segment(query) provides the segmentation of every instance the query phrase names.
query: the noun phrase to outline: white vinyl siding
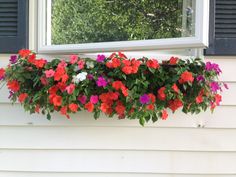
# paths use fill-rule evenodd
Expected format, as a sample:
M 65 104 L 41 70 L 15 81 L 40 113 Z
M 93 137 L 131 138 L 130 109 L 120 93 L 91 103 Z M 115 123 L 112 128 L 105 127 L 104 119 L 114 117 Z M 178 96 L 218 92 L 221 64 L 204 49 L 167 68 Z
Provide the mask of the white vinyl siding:
M 73 177 L 77 176 L 90 177 L 206 177 L 231 177 L 236 176 L 236 101 L 236 58 L 224 57 L 217 57 L 210 60 L 219 64 L 224 72 L 221 79 L 229 84 L 229 90 L 224 92 L 222 105 L 216 108 L 215 112 L 211 115 L 210 111 L 196 115 L 186 115 L 180 112 L 173 115 L 169 112 L 170 115 L 168 121 L 159 121 L 154 124 L 150 123 L 143 127 L 139 125 L 137 120 L 119 120 L 103 117 L 95 121 L 90 113 L 82 112 L 72 116 L 71 121 L 57 114 L 53 115 L 52 121 L 48 121 L 43 115 L 30 115 L 24 112 L 23 108 L 18 104 L 12 106 L 7 98 L 8 94 L 7 90 L 0 90 L 0 177 Z M 0 66 L 6 65 L 8 58 L 3 56 L 0 61 Z M 198 125 L 204 126 L 204 128 L 198 128 Z

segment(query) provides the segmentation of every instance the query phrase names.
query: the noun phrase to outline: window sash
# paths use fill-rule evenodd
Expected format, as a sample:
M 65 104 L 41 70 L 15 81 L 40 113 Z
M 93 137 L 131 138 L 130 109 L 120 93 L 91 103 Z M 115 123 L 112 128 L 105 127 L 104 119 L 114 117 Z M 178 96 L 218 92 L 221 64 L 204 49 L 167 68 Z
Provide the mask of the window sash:
M 49 29 L 47 32 L 47 25 L 51 25 L 51 17 L 50 19 L 51 12 L 51 8 L 45 8 L 47 7 L 51 7 L 51 0 L 39 0 L 38 3 L 38 44 L 37 51 L 40 53 L 46 53 L 50 54 L 57 53 L 73 53 L 77 52 L 81 53 L 100 52 L 125 51 L 155 50 L 164 50 L 169 49 L 171 50 L 187 48 L 204 48 L 208 46 L 208 39 L 209 17 L 209 0 L 196 0 L 195 19 L 195 36 L 193 37 L 168 38 L 164 39 L 137 40 L 131 41 L 102 42 L 92 43 L 74 44 L 52 45 L 47 45 L 51 43 L 51 32 Z

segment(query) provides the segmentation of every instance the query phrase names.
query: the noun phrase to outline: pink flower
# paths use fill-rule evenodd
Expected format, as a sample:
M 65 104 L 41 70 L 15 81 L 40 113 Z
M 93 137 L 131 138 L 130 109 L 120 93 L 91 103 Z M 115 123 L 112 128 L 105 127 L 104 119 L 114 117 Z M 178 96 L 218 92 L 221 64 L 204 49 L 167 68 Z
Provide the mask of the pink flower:
M 80 95 L 80 97 L 79 95 L 77 99 L 83 104 L 85 104 L 87 99 L 88 98 L 84 95 Z
M 78 60 L 78 56 L 76 55 L 70 55 L 70 62 L 71 64 L 75 64 Z
M 90 101 L 92 104 L 96 104 L 97 103 L 99 99 L 97 95 L 93 95 L 90 97 Z
M 58 64 L 58 68 L 65 68 L 67 65 L 67 63 L 63 60 Z
M 66 90 L 68 94 L 72 94 L 73 93 L 75 89 L 75 85 L 74 84 L 70 84 L 70 85 L 66 87 Z
M 55 72 L 53 69 L 49 69 L 51 70 L 46 70 L 45 72 L 46 78 L 50 78 L 54 76 Z
M 79 60 L 77 64 L 78 64 L 78 69 L 80 70 L 84 68 L 85 62 L 83 60 Z
M 107 83 L 108 82 L 104 79 L 106 78 L 103 78 L 101 75 L 96 82 L 97 86 L 100 87 L 106 87 Z

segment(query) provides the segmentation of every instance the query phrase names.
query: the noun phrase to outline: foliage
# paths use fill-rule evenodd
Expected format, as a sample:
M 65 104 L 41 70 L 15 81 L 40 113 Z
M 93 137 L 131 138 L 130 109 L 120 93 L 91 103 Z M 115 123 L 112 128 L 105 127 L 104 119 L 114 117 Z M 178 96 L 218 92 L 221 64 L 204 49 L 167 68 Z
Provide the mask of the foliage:
M 186 60 L 182 60 L 173 56 L 168 60 L 161 63 L 154 59 L 149 59 L 144 57 L 139 59 L 128 59 L 122 52 L 114 53 L 110 56 L 98 55 L 97 59 L 95 60 L 89 58 L 83 59 L 75 55 L 71 55 L 68 61 L 57 59 L 48 62 L 44 59 L 37 59 L 35 53 L 25 49 L 21 49 L 18 56 L 11 56 L 10 63 L 6 69 L 0 69 L 0 78 L 7 83 L 10 93 L 10 99 L 14 102 L 19 101 L 27 112 L 34 113 L 39 113 L 46 114 L 49 120 L 52 112 L 57 111 L 69 118 L 69 114 L 84 110 L 94 113 L 96 120 L 102 112 L 111 117 L 117 114 L 119 118 L 138 119 L 141 125 L 150 120 L 155 122 L 159 119 L 167 119 L 168 115 L 167 109 L 174 111 L 181 108 L 184 113 L 198 113 L 206 110 L 209 106 L 212 110 L 220 103 L 221 99 L 219 92 L 223 83 L 217 82 L 217 77 L 221 72 L 218 65 L 210 62 L 204 63 L 200 58 Z
M 174 37 L 181 37 L 182 17 L 182 0 L 118 0 L 114 1 L 102 0 L 72 0 L 68 1 L 62 0 L 54 0 L 52 8 L 52 44 L 70 44 L 94 42 L 115 41 L 140 40 L 149 39 L 154 39 Z

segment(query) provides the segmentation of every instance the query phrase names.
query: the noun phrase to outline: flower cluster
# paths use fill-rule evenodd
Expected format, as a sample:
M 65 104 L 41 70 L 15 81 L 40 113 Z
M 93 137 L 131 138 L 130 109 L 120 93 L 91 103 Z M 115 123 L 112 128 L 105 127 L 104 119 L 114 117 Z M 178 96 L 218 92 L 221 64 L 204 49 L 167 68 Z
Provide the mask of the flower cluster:
M 37 58 L 36 54 L 31 51 L 26 49 L 21 49 L 18 56 L 14 55 L 10 57 L 10 62 L 7 68 L 0 68 L 0 80 L 5 81 L 10 92 L 9 98 L 14 102 L 18 101 L 23 105 L 25 110 L 31 113 L 39 113 L 46 114 L 49 120 L 52 112 L 57 111 L 69 118 L 71 113 L 75 113 L 82 110 L 94 113 L 94 117 L 98 118 L 101 112 L 111 117 L 117 114 L 119 118 L 138 119 L 141 125 L 150 120 L 154 122 L 160 119 L 166 120 L 168 117 L 168 108 L 173 112 L 181 108 L 184 113 L 198 113 L 205 110 L 209 107 L 212 110 L 221 103 L 221 98 L 220 93 L 223 85 L 227 89 L 227 85 L 218 81 L 218 76 L 221 72 L 218 65 L 210 62 L 204 63 L 200 59 L 182 60 L 176 57 L 172 57 L 168 60 L 160 63 L 155 59 L 142 58 L 138 59 L 133 58 L 129 60 L 122 52 L 114 53 L 110 56 L 98 55 L 96 60 L 79 58 L 77 55 L 71 55 L 68 60 L 63 60 L 55 59 L 49 62 L 45 59 L 41 58 Z

